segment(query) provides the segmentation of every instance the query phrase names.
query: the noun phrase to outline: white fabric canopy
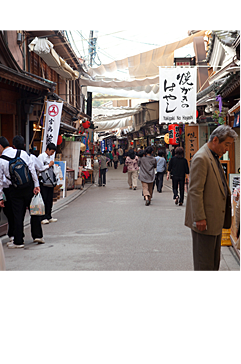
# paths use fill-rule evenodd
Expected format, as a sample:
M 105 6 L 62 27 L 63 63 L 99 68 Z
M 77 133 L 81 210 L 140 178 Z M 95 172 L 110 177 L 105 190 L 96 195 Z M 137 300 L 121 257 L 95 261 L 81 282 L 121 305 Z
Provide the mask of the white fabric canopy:
M 127 117 L 129 118 L 124 118 L 110 121 L 112 120 L 97 122 L 95 122 L 95 127 L 98 126 L 98 130 L 97 128 L 96 131 L 97 133 L 103 131 L 116 129 L 121 128 L 125 128 L 129 126 L 132 126 L 132 117 Z
M 104 75 L 109 72 L 114 72 L 118 70 L 128 69 L 130 77 L 141 78 L 151 77 L 158 76 L 159 72 L 159 66 L 172 66 L 174 61 L 174 51 L 187 45 L 193 42 L 193 38 L 205 35 L 206 30 L 203 30 L 184 39 L 149 51 L 133 56 L 120 60 L 114 61 L 108 64 L 105 64 L 95 68 L 89 68 L 88 73 L 92 78 L 96 75 Z
M 125 107 L 93 107 L 92 109 L 93 117 L 93 121 L 95 122 L 112 120 L 116 120 L 122 118 L 126 118 L 130 116 L 132 116 L 139 112 L 142 108 L 139 106 L 135 108 Z
M 79 72 L 72 69 L 56 52 L 53 48 L 53 44 L 46 38 L 39 38 L 35 37 L 35 38 L 29 45 L 29 49 L 37 54 L 45 61 L 47 65 L 51 68 L 63 78 L 65 79 L 69 79 L 74 80 L 79 78 Z
M 157 93 L 155 93 L 152 91 L 148 93 L 147 93 L 144 91 L 140 91 L 121 89 L 105 88 L 88 86 L 87 88 L 88 92 L 93 92 L 98 93 L 111 95 L 122 96 L 128 98 L 128 99 L 133 98 L 138 98 L 152 100 L 159 100 L 159 92 Z M 158 87 L 158 92 L 159 90 L 159 85 Z

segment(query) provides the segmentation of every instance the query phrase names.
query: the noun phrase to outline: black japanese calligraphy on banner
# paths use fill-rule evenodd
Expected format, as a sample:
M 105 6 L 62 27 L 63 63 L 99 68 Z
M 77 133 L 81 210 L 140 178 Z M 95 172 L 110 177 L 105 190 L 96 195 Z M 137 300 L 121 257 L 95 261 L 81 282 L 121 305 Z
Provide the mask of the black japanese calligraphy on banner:
M 186 67 L 164 68 L 160 67 L 160 79 L 159 86 L 160 100 L 159 104 L 160 106 L 160 110 L 159 123 L 166 122 L 176 123 L 185 122 L 196 122 L 196 76 L 197 72 L 195 67 Z
M 46 146 L 50 143 L 54 143 L 56 146 L 57 142 L 58 135 L 59 133 L 60 123 L 62 112 L 63 103 L 61 102 L 53 102 L 47 101 L 45 120 L 44 133 L 42 148 L 43 153 L 46 149 Z

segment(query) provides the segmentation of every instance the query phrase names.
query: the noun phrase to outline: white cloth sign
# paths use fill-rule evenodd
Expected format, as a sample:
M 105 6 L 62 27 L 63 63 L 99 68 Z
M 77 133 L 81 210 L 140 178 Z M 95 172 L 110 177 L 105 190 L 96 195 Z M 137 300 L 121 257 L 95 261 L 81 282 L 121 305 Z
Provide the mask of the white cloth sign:
M 160 68 L 160 72 L 159 93 L 160 98 L 159 107 L 159 123 L 166 122 L 164 123 L 196 122 L 196 87 L 197 72 L 196 67 L 185 68 L 181 67 L 169 68 Z
M 57 140 L 59 132 L 61 117 L 62 112 L 63 102 L 53 102 L 47 101 L 46 113 L 45 120 L 45 125 L 43 142 L 42 149 L 43 153 L 46 149 L 46 146 L 51 142 L 57 145 Z

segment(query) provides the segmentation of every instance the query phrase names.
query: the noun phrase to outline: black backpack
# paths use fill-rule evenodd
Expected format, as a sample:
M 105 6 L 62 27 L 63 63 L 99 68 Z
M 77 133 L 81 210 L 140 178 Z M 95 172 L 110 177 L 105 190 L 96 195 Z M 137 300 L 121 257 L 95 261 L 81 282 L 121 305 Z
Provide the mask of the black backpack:
M 29 187 L 32 181 L 32 177 L 28 167 L 24 160 L 20 158 L 21 150 L 17 150 L 16 155 L 13 159 L 7 156 L 2 155 L 0 158 L 1 158 L 9 162 L 9 169 L 10 177 L 11 178 L 5 177 L 9 179 L 14 187 L 19 189 Z

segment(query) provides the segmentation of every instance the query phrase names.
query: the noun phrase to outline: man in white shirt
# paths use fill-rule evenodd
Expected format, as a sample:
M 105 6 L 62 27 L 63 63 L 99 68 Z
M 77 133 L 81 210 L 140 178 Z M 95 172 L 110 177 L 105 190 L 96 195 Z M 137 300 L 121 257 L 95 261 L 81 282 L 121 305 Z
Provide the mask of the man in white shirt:
M 33 195 L 39 193 L 40 191 L 39 183 L 35 169 L 28 155 L 25 151 L 20 151 L 20 158 L 25 162 L 29 169 L 32 179 L 29 186 L 20 189 L 12 185 L 9 169 L 9 161 L 8 161 L 0 157 L 0 206 L 4 208 L 3 193 L 3 187 L 9 189 L 9 197 L 11 201 L 12 208 L 14 219 L 14 242 L 7 247 L 12 248 L 24 248 L 23 233 L 23 226 L 26 209 L 29 205 Z M 9 142 L 5 137 L 1 136 L 0 139 L 0 154 L 1 156 L 13 159 L 16 155 L 16 150 L 9 146 Z M 4 176 L 6 177 L 4 182 Z
M 121 145 L 118 150 L 119 156 L 119 157 L 120 164 L 123 164 L 123 155 L 124 153 L 122 147 L 121 149 Z
M 52 213 L 53 197 L 54 187 L 52 187 L 44 186 L 41 182 L 40 184 L 41 194 L 45 204 L 45 214 L 42 218 L 42 224 L 47 224 L 51 222 L 56 222 L 57 220 L 56 218 L 52 218 Z M 57 149 L 56 145 L 53 143 L 49 143 L 47 146 L 46 151 L 39 155 L 38 158 L 44 166 L 44 170 L 48 169 L 54 165 L 54 155 Z

